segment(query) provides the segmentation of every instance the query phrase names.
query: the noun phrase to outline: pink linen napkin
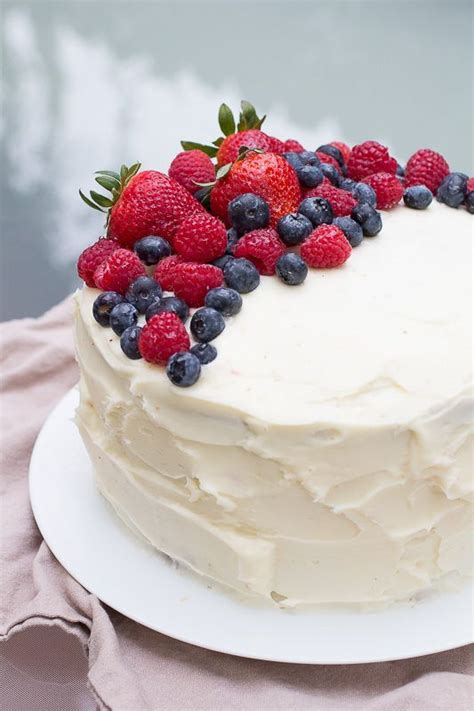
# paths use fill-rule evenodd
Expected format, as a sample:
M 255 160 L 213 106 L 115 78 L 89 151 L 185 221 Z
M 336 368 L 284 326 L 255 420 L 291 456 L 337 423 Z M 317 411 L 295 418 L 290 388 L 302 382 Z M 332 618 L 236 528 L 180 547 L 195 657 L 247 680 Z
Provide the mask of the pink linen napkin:
M 416 659 L 380 664 L 345 666 L 289 665 L 241 659 L 208 651 L 173 640 L 141 626 L 109 609 L 70 577 L 55 559 L 42 539 L 33 519 L 28 498 L 27 473 L 32 446 L 46 416 L 60 398 L 77 380 L 71 333 L 71 305 L 68 299 L 40 318 L 12 321 L 1 326 L 1 435 L 2 439 L 0 573 L 0 637 L 8 646 L 24 637 L 23 653 L 29 643 L 29 634 L 41 628 L 45 639 L 54 645 L 53 637 L 63 630 L 80 641 L 87 656 L 89 686 L 100 708 L 118 711 L 165 710 L 222 711 L 316 709 L 323 711 L 432 711 L 438 710 L 467 711 L 473 708 L 473 646 Z M 25 679 L 25 689 L 17 689 L 18 706 L 13 706 L 10 687 L 8 708 L 34 709 L 43 708 L 38 696 L 36 705 L 22 702 L 27 684 Z M 71 695 L 63 709 L 80 708 L 72 686 Z M 38 656 L 36 647 L 31 655 Z

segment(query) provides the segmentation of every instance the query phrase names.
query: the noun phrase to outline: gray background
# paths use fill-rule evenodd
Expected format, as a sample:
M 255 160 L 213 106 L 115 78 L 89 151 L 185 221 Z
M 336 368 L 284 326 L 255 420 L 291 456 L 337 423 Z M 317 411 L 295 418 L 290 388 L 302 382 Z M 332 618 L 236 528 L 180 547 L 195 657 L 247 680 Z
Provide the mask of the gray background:
M 183 138 L 211 140 L 217 136 L 216 110 L 223 99 L 236 108 L 240 97 L 249 99 L 270 116 L 265 128 L 281 137 L 297 137 L 309 148 L 339 138 L 354 143 L 372 137 L 387 143 L 402 162 L 418 147 L 432 147 L 443 152 L 453 169 L 473 173 L 472 127 L 473 121 L 473 4 L 469 1 L 318 2 L 314 1 L 254 2 L 220 0 L 215 2 L 4 2 L 1 6 L 2 61 L 1 182 L 0 188 L 2 229 L 0 319 L 39 314 L 76 287 L 75 260 L 80 251 L 101 234 L 101 216 L 81 204 L 76 189 L 92 187 L 92 172 L 98 169 L 114 169 L 122 163 L 139 159 L 145 166 L 165 170 Z

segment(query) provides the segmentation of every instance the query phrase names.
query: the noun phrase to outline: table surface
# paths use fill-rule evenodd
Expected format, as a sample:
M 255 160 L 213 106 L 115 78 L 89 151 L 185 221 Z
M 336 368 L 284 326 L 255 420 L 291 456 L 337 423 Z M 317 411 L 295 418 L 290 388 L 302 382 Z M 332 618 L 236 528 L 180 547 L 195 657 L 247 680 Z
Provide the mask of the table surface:
M 4 101 L 1 156 L 2 231 L 5 241 L 1 263 L 0 319 L 39 314 L 77 286 L 75 263 L 78 253 L 102 233 L 101 214 L 88 210 L 78 198 L 78 187 L 91 188 L 93 170 L 111 168 L 140 159 L 145 166 L 165 170 L 183 138 L 212 141 L 217 135 L 217 108 L 223 99 L 235 107 L 242 97 L 253 101 L 261 112 L 268 112 L 268 131 L 318 144 L 339 137 L 355 143 L 373 136 L 388 143 L 403 162 L 417 147 L 430 146 L 443 152 L 455 169 L 472 172 L 472 44 L 471 33 L 472 6 L 471 2 L 329 2 L 292 1 L 251 3 L 240 0 L 213 2 L 43 2 L 3 2 L 1 6 Z

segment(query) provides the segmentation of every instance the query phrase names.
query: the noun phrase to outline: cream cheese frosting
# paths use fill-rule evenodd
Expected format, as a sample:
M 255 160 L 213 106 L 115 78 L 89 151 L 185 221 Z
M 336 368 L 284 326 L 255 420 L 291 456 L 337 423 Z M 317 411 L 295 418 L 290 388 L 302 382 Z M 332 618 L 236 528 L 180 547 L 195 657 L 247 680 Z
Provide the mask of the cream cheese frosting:
M 81 377 L 78 423 L 93 461 L 99 488 L 126 523 L 160 550 L 199 573 L 241 592 L 271 598 L 290 606 L 320 603 L 375 603 L 410 598 L 450 577 L 470 575 L 472 564 L 472 445 L 473 441 L 472 336 L 472 219 L 465 210 L 453 210 L 436 203 L 420 213 L 400 206 L 384 215 L 384 228 L 378 237 L 364 240 L 341 269 L 311 270 L 304 285 L 291 289 L 272 277 L 263 277 L 259 289 L 245 296 L 242 312 L 230 320 L 216 343 L 218 356 L 192 388 L 178 389 L 169 382 L 163 369 L 142 361 L 129 361 L 120 350 L 119 337 L 93 320 L 92 305 L 98 291 L 85 287 L 76 294 L 76 338 Z

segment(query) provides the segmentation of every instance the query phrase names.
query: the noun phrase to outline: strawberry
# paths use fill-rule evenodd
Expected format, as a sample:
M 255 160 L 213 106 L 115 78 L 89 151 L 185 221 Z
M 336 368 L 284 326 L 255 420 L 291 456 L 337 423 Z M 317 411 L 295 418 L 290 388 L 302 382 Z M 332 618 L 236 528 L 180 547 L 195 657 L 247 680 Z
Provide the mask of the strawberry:
M 296 210 L 301 200 L 301 189 L 295 172 L 283 157 L 272 153 L 260 153 L 250 152 L 241 160 L 236 161 L 222 179 L 218 180 L 211 192 L 211 211 L 229 226 L 228 204 L 234 198 L 244 193 L 250 192 L 258 195 L 266 201 L 270 210 L 270 225 L 274 227 L 281 217 Z
M 225 138 L 219 147 L 217 154 L 217 165 L 221 166 L 235 161 L 239 154 L 239 149 L 243 146 L 250 148 L 256 148 L 268 152 L 273 152 L 273 139 L 259 129 L 250 129 L 250 130 L 234 133 Z
M 96 179 L 101 186 L 111 191 L 111 197 L 107 197 L 94 191 L 90 192 L 91 200 L 80 191 L 81 198 L 91 207 L 107 214 L 107 237 L 118 241 L 122 246 L 132 247 L 137 240 L 148 235 L 159 235 L 171 242 L 183 218 L 194 212 L 204 210 L 199 202 L 182 186 L 174 180 L 159 172 L 151 170 L 138 173 L 141 164 L 137 163 L 129 168 L 123 165 L 120 173 L 101 171 Z

